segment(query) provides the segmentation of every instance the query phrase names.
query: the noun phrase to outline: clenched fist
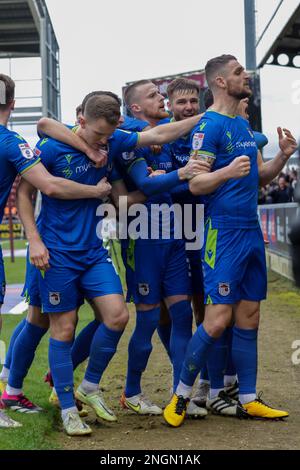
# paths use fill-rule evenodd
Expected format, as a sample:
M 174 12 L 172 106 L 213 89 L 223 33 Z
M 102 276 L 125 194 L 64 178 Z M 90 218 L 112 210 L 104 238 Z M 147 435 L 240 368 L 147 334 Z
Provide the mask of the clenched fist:
M 228 165 L 228 169 L 230 178 L 236 178 L 234 179 L 241 178 L 247 176 L 250 172 L 251 166 L 249 157 L 245 155 L 241 155 L 243 156 L 237 157 Z
M 110 184 L 107 182 L 107 178 L 105 177 L 104 176 L 97 184 L 97 186 L 96 186 L 99 192 L 98 193 L 98 198 L 101 199 L 106 198 L 110 193 L 112 188 Z

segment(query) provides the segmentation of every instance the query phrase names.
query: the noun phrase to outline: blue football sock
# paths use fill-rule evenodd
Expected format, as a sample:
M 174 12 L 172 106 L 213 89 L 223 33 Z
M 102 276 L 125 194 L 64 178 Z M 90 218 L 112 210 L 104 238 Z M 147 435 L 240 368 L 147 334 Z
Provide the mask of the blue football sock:
M 226 365 L 227 355 L 227 329 L 223 333 L 216 341 L 210 352 L 207 362 L 210 384 L 211 389 L 224 389 L 224 374 Z
M 239 385 L 239 392 L 241 395 L 252 394 L 256 394 L 257 365 L 257 335 L 258 331 L 257 329 L 247 330 L 235 327 L 233 328 L 232 349 L 232 355 L 234 363 L 236 367 Z
M 5 366 L 8 369 L 10 369 L 12 358 L 13 348 L 16 340 L 18 336 L 23 329 L 23 328 L 26 324 L 26 318 L 24 318 L 16 327 L 13 332 L 11 336 L 9 346 L 6 354 L 4 367 Z
M 41 328 L 26 321 L 25 325 L 15 341 L 12 354 L 12 358 L 8 383 L 12 387 L 18 389 L 22 388 L 24 379 L 26 376 L 34 358 L 36 349 L 42 338 L 47 333 L 48 329 Z
M 100 324 L 99 320 L 94 320 L 81 330 L 81 332 L 77 335 L 73 344 L 71 352 L 73 365 L 74 370 L 83 362 L 89 357 L 91 345 L 94 335 Z
M 91 346 L 90 351 L 90 356 L 87 369 L 85 375 L 85 380 L 91 383 L 95 384 L 99 384 L 102 376 L 110 361 L 114 355 L 117 349 L 117 346 L 122 335 L 124 331 L 117 331 L 109 329 L 103 322 L 98 327 L 94 335 Z
M 203 325 L 200 325 L 191 339 L 188 345 L 181 373 L 180 380 L 185 384 L 189 386 L 193 386 L 196 378 L 200 371 L 205 365 L 213 345 L 215 343 L 216 339 L 208 335 L 204 329 Z
M 160 339 L 168 355 L 171 362 L 172 362 L 171 356 L 170 345 L 170 340 L 172 327 L 172 323 L 170 322 L 169 324 L 165 324 L 163 325 L 159 324 L 157 328 L 157 332 Z
M 55 388 L 60 404 L 62 410 L 75 407 L 75 403 L 73 391 L 74 384 L 73 381 L 73 366 L 71 356 L 71 352 L 72 342 L 63 342 L 50 338 L 49 343 L 49 363 Z
M 230 376 L 235 376 L 236 374 L 236 368 L 232 358 L 232 343 L 233 331 L 233 327 L 229 327 L 228 329 L 227 327 L 227 347 L 228 345 L 227 354 L 227 361 L 226 366 L 225 375 Z
M 125 397 L 131 397 L 141 393 L 141 379 L 143 371 L 146 369 L 147 363 L 152 350 L 152 342 L 151 342 L 153 334 L 159 323 L 160 313 L 160 307 L 158 307 L 148 311 L 137 311 L 136 316 L 136 326 L 128 346 L 128 366 L 125 391 Z
M 175 391 L 180 379 L 180 375 L 187 347 L 192 335 L 192 321 L 193 321 L 191 304 L 187 301 L 182 301 L 173 305 L 169 308 L 170 316 L 172 320 L 172 327 L 170 345 L 173 369 L 173 390 Z
M 200 376 L 201 380 L 209 382 L 209 378 L 207 365 L 206 363 L 202 369 L 201 368 Z

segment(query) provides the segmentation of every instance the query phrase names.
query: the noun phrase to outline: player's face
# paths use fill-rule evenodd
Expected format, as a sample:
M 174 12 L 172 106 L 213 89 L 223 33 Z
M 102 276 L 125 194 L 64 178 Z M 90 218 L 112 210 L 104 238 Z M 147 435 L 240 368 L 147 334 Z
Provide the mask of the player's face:
M 249 98 L 245 98 L 241 100 L 238 107 L 237 114 L 248 120 L 249 119 L 248 108 L 249 102 Z
M 169 102 L 169 108 L 173 115 L 176 121 L 180 121 L 193 116 L 199 114 L 200 110 L 199 96 L 196 90 L 190 91 L 181 91 L 179 90 L 174 93 L 172 98 Z
M 251 96 L 252 92 L 250 88 L 250 75 L 246 71 L 241 64 L 234 60 L 232 60 L 227 64 L 226 68 L 226 72 L 225 81 L 228 95 L 240 100 Z
M 168 113 L 165 111 L 164 98 L 160 93 L 156 85 L 151 83 L 140 86 L 138 92 L 136 109 L 144 114 L 145 118 L 148 118 L 158 120 L 168 117 Z
M 109 139 L 114 132 L 117 126 L 112 125 L 107 122 L 105 118 L 99 118 L 98 120 L 88 121 L 87 122 L 85 118 L 81 118 L 80 121 L 81 128 L 83 129 L 83 136 L 86 141 L 90 146 L 96 150 L 98 150 L 101 148 L 106 148 Z

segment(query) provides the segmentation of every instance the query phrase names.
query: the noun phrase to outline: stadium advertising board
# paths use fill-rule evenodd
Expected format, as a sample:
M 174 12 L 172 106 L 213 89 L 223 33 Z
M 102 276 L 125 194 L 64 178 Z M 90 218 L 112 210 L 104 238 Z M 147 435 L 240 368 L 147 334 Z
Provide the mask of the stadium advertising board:
M 290 229 L 299 209 L 297 203 L 290 203 L 288 204 L 275 204 L 259 206 L 259 216 L 264 239 L 269 241 L 268 249 L 273 252 L 282 256 L 290 258 L 290 246 L 289 235 Z

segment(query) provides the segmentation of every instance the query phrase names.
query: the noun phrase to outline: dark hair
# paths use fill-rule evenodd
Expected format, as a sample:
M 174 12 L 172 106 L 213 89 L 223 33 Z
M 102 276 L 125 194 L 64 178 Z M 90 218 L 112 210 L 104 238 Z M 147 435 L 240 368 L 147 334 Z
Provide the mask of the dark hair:
M 93 91 L 86 95 L 82 103 L 82 114 L 84 114 L 86 105 L 88 100 L 92 97 L 97 96 L 104 96 L 102 95 L 108 96 L 114 99 L 120 107 L 122 103 L 121 99 L 114 93 L 109 91 Z
M 194 80 L 189 79 L 185 78 L 176 78 L 170 82 L 167 88 L 167 94 L 169 99 L 173 99 L 172 98 L 175 92 L 179 91 L 184 93 L 185 92 L 189 92 L 196 91 L 199 96 L 200 92 L 200 85 Z
M 76 118 L 78 118 L 79 114 L 82 114 L 83 109 L 81 104 L 77 106 L 76 109 Z
M 212 88 L 214 79 L 230 61 L 237 60 L 233 55 L 225 54 L 220 56 L 210 59 L 207 63 L 205 67 L 206 79 L 208 83 L 209 88 Z
M 147 79 L 148 80 L 144 79 L 145 80 L 140 80 L 126 87 L 125 91 L 124 92 L 124 100 L 127 107 L 130 108 L 134 101 L 137 88 L 143 85 L 150 84 L 152 83 L 152 81 Z
M 214 103 L 214 99 L 212 91 L 208 88 L 207 88 L 204 93 L 204 104 L 206 109 L 210 108 L 213 104 Z
M 107 94 L 102 93 L 101 95 L 96 95 L 89 97 L 86 103 L 84 111 L 84 117 L 88 120 L 97 120 L 103 118 L 112 126 L 118 125 L 120 117 L 120 105 L 115 98 Z
M 4 74 L 0 74 L 0 111 L 2 111 L 6 110 L 13 101 L 15 96 L 15 82 L 8 76 Z

